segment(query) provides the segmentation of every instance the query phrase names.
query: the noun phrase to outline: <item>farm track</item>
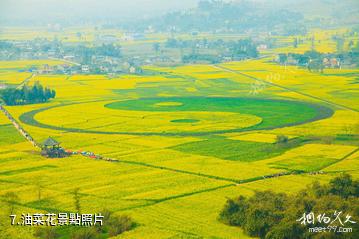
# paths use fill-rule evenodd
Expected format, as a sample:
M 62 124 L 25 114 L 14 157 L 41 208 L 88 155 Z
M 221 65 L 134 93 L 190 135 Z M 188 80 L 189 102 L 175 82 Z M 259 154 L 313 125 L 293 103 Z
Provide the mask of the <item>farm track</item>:
M 36 148 L 40 148 L 40 146 L 28 132 L 21 127 L 21 126 L 9 112 L 0 104 L 0 111 L 4 113 L 5 117 L 8 118 L 11 123 L 22 136 L 28 141 Z
M 48 57 L 49 59 L 59 61 L 66 63 L 72 64 L 77 66 L 81 66 L 82 65 L 76 62 L 63 59 L 59 58 L 52 57 Z
M 36 76 L 36 74 L 32 74 L 32 75 L 23 80 L 16 88 L 18 89 L 25 85 L 26 84 L 32 79 Z
M 356 112 L 359 112 L 359 110 L 343 105 L 335 103 L 330 101 L 310 94 L 304 93 L 300 91 L 287 87 L 271 82 L 252 76 L 244 73 L 240 71 L 232 70 L 228 68 L 222 66 L 216 65 L 211 65 L 215 68 L 218 69 L 231 73 L 243 76 L 249 78 L 253 80 L 259 81 L 263 83 L 267 84 L 296 93 L 300 95 L 308 97 L 325 103 L 336 107 L 339 108 L 348 110 Z

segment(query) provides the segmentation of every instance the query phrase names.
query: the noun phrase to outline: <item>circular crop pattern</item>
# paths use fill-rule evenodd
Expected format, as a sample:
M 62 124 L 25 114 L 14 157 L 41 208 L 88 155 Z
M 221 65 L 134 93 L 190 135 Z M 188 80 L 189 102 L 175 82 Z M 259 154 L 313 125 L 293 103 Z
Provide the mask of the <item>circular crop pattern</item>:
M 102 102 L 93 102 L 78 104 L 59 105 L 40 109 L 28 112 L 19 117 L 22 122 L 35 126 L 71 132 L 106 134 L 165 135 L 201 135 L 274 128 L 300 124 L 328 117 L 333 113 L 331 109 L 316 105 L 292 101 L 245 98 L 194 97 L 171 97 L 167 98 L 149 98 L 114 102 L 104 106 Z

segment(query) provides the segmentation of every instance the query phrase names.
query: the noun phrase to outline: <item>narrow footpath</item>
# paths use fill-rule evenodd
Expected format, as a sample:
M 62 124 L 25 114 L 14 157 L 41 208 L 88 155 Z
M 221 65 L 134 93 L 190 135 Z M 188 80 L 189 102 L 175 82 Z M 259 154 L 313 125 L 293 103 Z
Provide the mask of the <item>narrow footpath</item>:
M 27 140 L 35 147 L 41 149 L 41 145 L 36 142 L 27 131 L 22 128 L 21 126 L 10 113 L 6 110 L 4 106 L 0 104 L 0 109 L 4 114 L 10 121 L 21 135 Z

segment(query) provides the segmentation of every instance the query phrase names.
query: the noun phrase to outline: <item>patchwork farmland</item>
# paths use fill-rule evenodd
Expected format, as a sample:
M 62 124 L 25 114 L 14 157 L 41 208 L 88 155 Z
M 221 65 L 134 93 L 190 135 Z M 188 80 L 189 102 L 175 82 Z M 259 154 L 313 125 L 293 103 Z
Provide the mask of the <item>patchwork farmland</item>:
M 340 172 L 349 172 L 355 180 L 359 178 L 358 129 L 358 95 L 351 92 L 357 91 L 357 85 L 352 83 L 355 79 L 356 71 L 343 73 L 339 68 L 328 74 L 311 73 L 289 65 L 285 68 L 268 63 L 268 58 L 213 65 L 194 65 L 175 67 L 148 67 L 154 74 L 147 76 L 124 75 L 117 78 L 109 78 L 99 75 L 35 75 L 28 80 L 30 85 L 36 81 L 57 90 L 57 97 L 48 103 L 5 107 L 22 127 L 38 142 L 42 142 L 50 136 L 60 142 L 64 148 L 76 152 L 90 152 L 113 161 L 109 161 L 76 155 L 60 159 L 49 159 L 41 157 L 36 149 L 19 134 L 4 115 L 0 115 L 0 196 L 12 191 L 19 197 L 16 207 L 17 212 L 74 212 L 73 193 L 79 187 L 81 206 L 85 212 L 99 212 L 105 208 L 119 214 L 129 214 L 137 223 L 137 227 L 117 238 L 145 238 L 151 234 L 155 238 L 248 238 L 241 229 L 221 224 L 217 218 L 226 198 L 241 195 L 251 195 L 257 190 L 270 189 L 279 192 L 295 193 L 313 181 L 327 182 Z M 1 81 L 11 84 L 18 84 L 30 76 L 16 72 L 26 64 L 43 64 L 39 62 L 15 62 L 1 62 Z M 33 228 L 5 226 L 9 216 L 5 210 L 1 212 L 2 238 L 12 238 L 16 235 L 22 238 L 31 238 Z M 279 134 L 288 137 L 288 144 L 275 143 Z M 281 78 L 275 81 L 268 81 L 268 76 L 278 74 Z M 1 200 L 1 208 L 6 208 L 5 202 Z
M 349 239 L 358 239 L 359 230 L 359 0 L 192 0 L 177 1 L 157 0 L 73 0 L 0 0 L 0 239 Z

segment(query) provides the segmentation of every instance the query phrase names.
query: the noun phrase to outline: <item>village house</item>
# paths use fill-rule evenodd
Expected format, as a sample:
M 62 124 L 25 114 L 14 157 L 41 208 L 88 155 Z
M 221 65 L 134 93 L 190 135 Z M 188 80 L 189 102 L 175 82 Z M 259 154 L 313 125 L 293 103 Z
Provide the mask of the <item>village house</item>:
M 47 64 L 44 64 L 38 71 L 39 74 L 49 74 L 53 73 L 54 69 L 53 67 Z
M 144 34 L 140 33 L 125 33 L 121 38 L 121 40 L 126 41 L 133 41 L 144 40 L 146 39 Z
M 340 68 L 341 66 L 340 61 L 336 58 L 325 57 L 323 60 L 323 64 L 325 68 Z
M 268 46 L 265 44 L 261 44 L 257 46 L 257 50 L 260 51 L 267 50 Z
M 76 58 L 75 57 L 74 55 L 65 55 L 63 58 L 64 60 L 68 61 L 72 61 Z
M 81 67 L 81 71 L 84 73 L 89 73 L 90 69 L 88 65 L 82 65 Z

